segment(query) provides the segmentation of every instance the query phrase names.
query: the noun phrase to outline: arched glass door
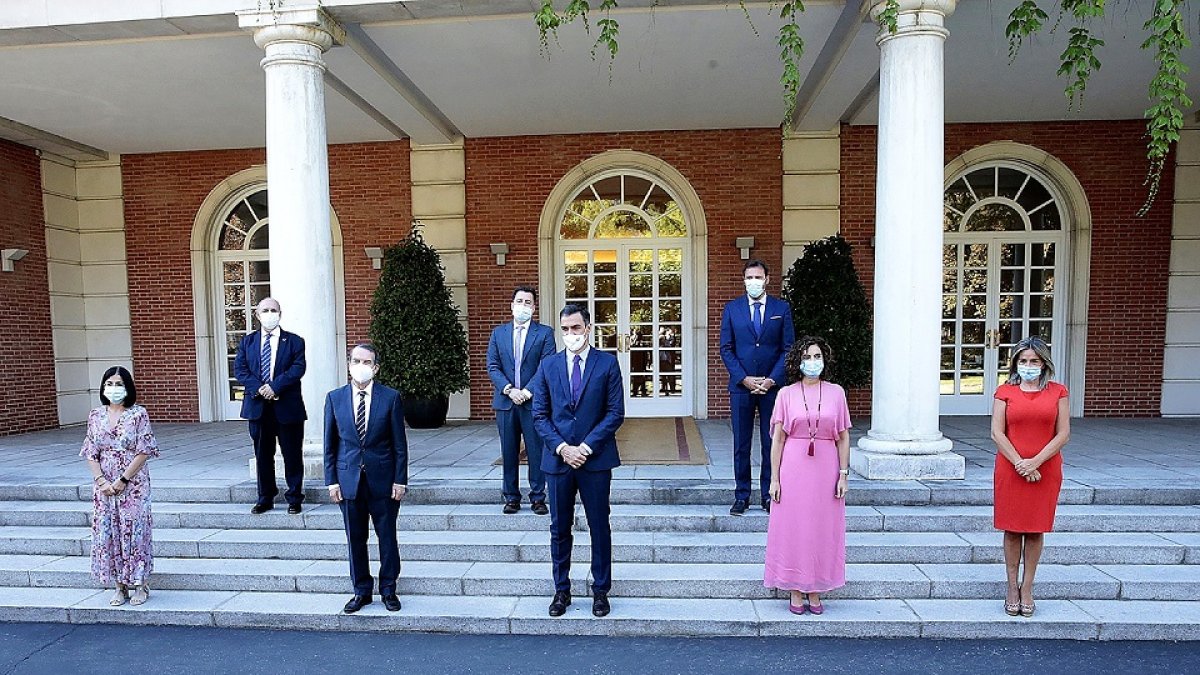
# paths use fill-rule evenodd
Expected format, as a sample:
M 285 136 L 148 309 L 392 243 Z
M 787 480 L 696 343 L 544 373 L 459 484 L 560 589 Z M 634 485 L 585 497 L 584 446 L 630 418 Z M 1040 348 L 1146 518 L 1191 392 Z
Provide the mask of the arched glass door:
M 942 414 L 989 415 L 995 388 L 1006 379 L 1012 346 L 1025 336 L 1039 334 L 1051 345 L 1057 363 L 1066 364 L 1065 314 L 1066 224 L 1061 200 L 1048 181 L 1018 165 L 1000 162 L 973 168 L 953 180 L 944 195 L 943 312 L 941 346 L 941 410 Z
M 254 309 L 262 299 L 270 296 L 270 277 L 267 193 L 265 188 L 259 187 L 251 190 L 234 201 L 225 214 L 218 234 L 216 259 L 219 267 L 221 295 L 222 299 L 219 344 L 224 345 L 225 353 L 221 363 L 223 390 L 221 394 L 226 419 L 239 419 L 244 389 L 234 375 L 233 365 L 240 339 L 257 328 L 254 317 Z
M 624 376 L 627 416 L 681 416 L 691 414 L 691 389 L 703 384 L 687 381 L 692 349 L 690 345 L 688 227 L 677 199 L 651 175 L 629 170 L 604 173 L 581 188 L 568 204 L 560 220 L 557 255 L 559 308 L 568 301 L 585 305 L 593 315 L 594 347 L 617 356 Z

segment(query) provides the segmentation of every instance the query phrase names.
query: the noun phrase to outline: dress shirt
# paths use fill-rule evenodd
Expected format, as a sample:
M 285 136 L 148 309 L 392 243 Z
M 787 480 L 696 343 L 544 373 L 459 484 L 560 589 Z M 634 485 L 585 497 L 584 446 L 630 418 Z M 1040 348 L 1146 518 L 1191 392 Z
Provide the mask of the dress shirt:
M 581 357 L 579 362 L 580 368 L 581 380 L 586 368 L 586 364 L 591 349 L 590 344 L 586 344 L 582 352 L 577 354 Z M 564 350 L 567 359 L 568 377 L 569 378 L 574 366 L 574 358 L 576 355 L 569 350 Z M 581 448 L 585 456 L 592 456 L 592 449 L 585 443 L 581 443 L 579 447 Z M 555 453 L 561 457 L 561 450 L 569 444 L 565 442 L 556 447 Z
M 278 348 L 281 329 L 278 325 L 274 330 L 270 332 L 271 354 L 271 369 L 272 379 L 275 375 L 275 365 L 278 352 Z M 264 342 L 267 338 L 268 332 L 260 329 L 260 346 L 259 344 L 260 354 Z

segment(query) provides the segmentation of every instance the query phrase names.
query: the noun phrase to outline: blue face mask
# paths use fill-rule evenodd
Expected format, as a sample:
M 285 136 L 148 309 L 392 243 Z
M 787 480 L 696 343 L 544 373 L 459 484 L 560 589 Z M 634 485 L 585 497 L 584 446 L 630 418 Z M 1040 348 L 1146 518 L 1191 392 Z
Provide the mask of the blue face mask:
M 1022 380 L 1026 382 L 1030 382 L 1039 378 L 1042 373 L 1042 368 L 1029 366 L 1017 366 L 1017 373 Z
M 820 376 L 824 368 L 824 364 L 823 360 L 817 359 L 809 359 L 801 362 L 801 370 L 804 376 L 811 378 L 816 378 Z

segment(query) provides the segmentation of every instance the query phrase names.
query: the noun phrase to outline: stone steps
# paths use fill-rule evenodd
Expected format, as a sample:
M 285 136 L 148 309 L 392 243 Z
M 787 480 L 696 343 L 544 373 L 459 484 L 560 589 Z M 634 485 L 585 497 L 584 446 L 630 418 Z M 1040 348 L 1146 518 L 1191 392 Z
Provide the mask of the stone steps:
M 993 504 L 992 484 L 987 480 L 879 482 L 852 477 L 847 502 L 851 505 L 918 505 L 945 504 L 985 506 Z M 1110 478 L 1094 486 L 1067 478 L 1060 493 L 1060 504 L 1151 505 L 1200 505 L 1200 486 L 1193 479 L 1158 480 L 1148 488 L 1145 481 L 1122 482 Z M 732 501 L 731 480 L 689 479 L 683 478 L 637 479 L 615 477 L 612 486 L 612 504 L 729 505 Z M 424 478 L 418 470 L 412 479 L 406 504 L 480 504 L 499 503 L 500 479 Z M 181 480 L 159 479 L 154 481 L 154 500 L 161 502 L 194 502 L 252 504 L 257 496 L 254 484 L 248 481 L 230 487 L 228 481 L 196 479 Z M 29 483 L 0 482 L 0 500 L 91 501 L 91 481 L 72 481 Z M 310 503 L 328 502 L 327 490 L 310 480 L 305 494 Z
M 282 506 L 262 515 L 251 515 L 247 505 L 224 503 L 154 503 L 155 528 L 322 530 L 342 530 L 342 516 L 336 504 L 306 505 L 301 516 L 288 515 Z M 618 504 L 612 508 L 611 522 L 614 532 L 766 532 L 768 514 L 755 508 L 742 517 L 730 516 L 725 505 L 660 505 Z M 1057 512 L 1055 532 L 1200 532 L 1200 506 L 1061 505 Z M 847 506 L 847 530 L 853 532 L 992 532 L 992 506 L 931 505 L 927 506 Z M 405 504 L 400 511 L 399 531 L 546 531 L 549 521 L 524 509 L 516 515 L 503 515 L 498 504 Z M 92 502 L 74 501 L 8 501 L 0 509 L 0 526 L 90 527 Z M 577 509 L 577 529 L 586 529 L 586 521 L 581 509 Z
M 579 596 L 563 618 L 547 617 L 548 596 L 401 596 L 405 607 L 398 613 L 387 613 L 378 602 L 351 616 L 339 613 L 348 595 L 322 593 L 153 590 L 150 602 L 142 607 L 108 607 L 110 591 L 76 588 L 0 587 L 0 614 L 9 621 L 282 628 L 358 631 L 649 636 L 789 636 L 1065 639 L 1088 640 L 1200 640 L 1200 603 L 1132 600 L 1040 600 L 1034 618 L 1008 617 L 1002 612 L 1000 600 L 915 599 L 831 600 L 822 617 L 790 615 L 785 600 L 653 598 L 612 596 L 612 614 L 601 620 L 590 615 L 588 598 Z
M 155 528 L 155 554 L 165 557 L 318 560 L 345 560 L 345 536 L 341 530 Z M 1164 533 L 1134 532 L 1123 533 L 1065 532 L 1048 537 L 1041 562 L 1048 564 L 1137 564 L 1148 565 L 1193 564 L 1200 562 L 1200 532 Z M 987 563 L 1002 562 L 1001 536 L 994 532 L 848 532 L 847 537 L 847 563 Z M 617 530 L 613 536 L 613 557 L 619 562 L 696 563 L 762 563 L 765 551 L 765 532 L 642 532 Z M 515 562 L 544 562 L 550 559 L 547 531 L 400 531 L 402 557 L 416 561 Z M 84 527 L 32 526 L 0 526 L 0 554 L 85 555 L 90 551 L 91 530 Z M 575 547 L 577 560 L 590 556 L 586 533 L 577 533 Z
M 342 561 L 158 557 L 155 562 L 152 586 L 169 590 L 252 591 L 322 593 L 346 592 L 347 564 Z M 963 563 L 959 564 L 848 564 L 846 586 L 828 594 L 830 599 L 994 599 L 1004 594 L 1004 565 Z M 1063 565 L 1045 564 L 1039 568 L 1038 597 L 1046 599 L 1200 600 L 1200 565 Z M 762 586 L 762 563 L 615 563 L 613 593 L 636 597 L 762 599 L 788 596 Z M 398 591 L 403 595 L 537 596 L 547 593 L 551 571 L 549 563 L 502 563 L 446 561 L 404 561 Z M 5 555 L 0 556 L 0 586 L 94 588 L 89 558 L 81 556 Z M 573 593 L 582 596 L 588 592 L 587 563 L 574 566 Z

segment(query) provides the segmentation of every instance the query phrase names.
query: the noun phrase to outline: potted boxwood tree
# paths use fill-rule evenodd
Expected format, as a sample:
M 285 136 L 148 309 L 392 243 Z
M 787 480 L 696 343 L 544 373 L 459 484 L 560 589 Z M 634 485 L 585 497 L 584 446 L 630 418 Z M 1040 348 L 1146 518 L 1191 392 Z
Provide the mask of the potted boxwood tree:
M 438 253 L 425 242 L 421 234 L 421 223 L 415 222 L 408 236 L 384 252 L 380 280 L 372 299 L 369 335 L 378 350 L 381 365 L 378 377 L 385 384 L 401 391 L 407 424 L 414 428 L 437 428 L 445 423 L 450 395 L 469 387 L 468 342 L 444 275 Z
M 835 235 L 806 245 L 802 256 L 796 260 L 786 274 L 783 287 L 783 298 L 791 304 L 796 336 L 816 336 L 824 338 L 833 349 L 835 360 L 830 371 L 830 379 L 847 388 L 867 386 L 871 381 L 871 354 L 872 348 L 871 309 L 853 263 L 851 245 L 841 236 Z

